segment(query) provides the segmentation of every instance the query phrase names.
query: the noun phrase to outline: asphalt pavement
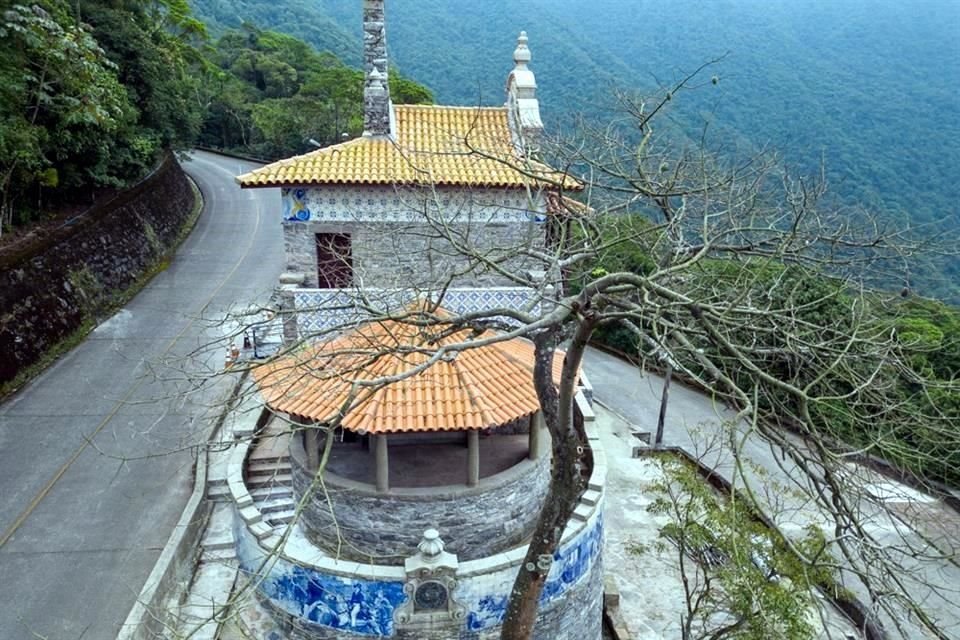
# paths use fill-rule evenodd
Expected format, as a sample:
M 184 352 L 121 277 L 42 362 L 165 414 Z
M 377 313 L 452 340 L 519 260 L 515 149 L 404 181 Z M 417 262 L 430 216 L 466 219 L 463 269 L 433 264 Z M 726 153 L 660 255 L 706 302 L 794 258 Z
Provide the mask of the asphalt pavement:
M 80 345 L 0 407 L 0 607 L 0 639 L 105 640 L 114 638 L 176 523 L 192 489 L 195 451 L 229 386 L 227 377 L 208 376 L 222 367 L 225 354 L 223 318 L 226 311 L 266 302 L 282 268 L 283 252 L 277 190 L 239 190 L 232 177 L 253 168 L 254 164 L 199 152 L 183 165 L 201 188 L 207 205 L 197 224 L 166 270 L 156 276 L 128 305 L 103 323 Z

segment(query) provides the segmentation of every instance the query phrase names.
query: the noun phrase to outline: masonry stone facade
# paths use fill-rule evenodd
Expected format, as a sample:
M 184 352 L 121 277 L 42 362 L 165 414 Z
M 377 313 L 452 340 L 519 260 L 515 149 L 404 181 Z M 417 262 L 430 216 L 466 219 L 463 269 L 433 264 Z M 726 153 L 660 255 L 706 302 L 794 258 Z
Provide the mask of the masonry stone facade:
M 288 271 L 302 274 L 304 287 L 319 287 L 317 249 L 317 234 L 346 234 L 350 237 L 353 286 L 434 290 L 442 286 L 473 287 L 516 286 L 515 281 L 498 272 L 483 261 L 499 262 L 510 272 L 522 274 L 537 263 L 521 256 L 524 248 L 543 249 L 545 238 L 544 197 L 514 189 L 396 189 L 384 186 L 335 186 L 283 190 L 283 231 Z
M 307 468 L 302 446 L 295 440 L 290 447 L 292 478 L 296 495 L 309 494 L 299 521 L 307 537 L 320 548 L 355 560 L 379 563 L 392 563 L 415 552 L 423 529 L 430 527 L 438 530 L 446 542 L 449 550 L 466 560 L 492 555 L 522 544 L 532 531 L 548 488 L 550 473 L 550 455 L 543 455 L 537 461 L 525 460 L 518 465 L 481 481 L 476 487 L 456 486 L 421 489 L 391 489 L 389 494 L 377 494 L 375 487 L 345 479 L 328 472 L 325 476 L 325 492 L 311 486 L 314 476 Z

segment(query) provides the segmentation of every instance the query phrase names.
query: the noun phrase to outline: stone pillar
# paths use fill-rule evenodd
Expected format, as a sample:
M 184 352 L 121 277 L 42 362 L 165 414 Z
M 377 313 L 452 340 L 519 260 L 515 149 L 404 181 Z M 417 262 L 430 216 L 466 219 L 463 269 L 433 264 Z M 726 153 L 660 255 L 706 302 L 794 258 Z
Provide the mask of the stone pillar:
M 385 23 L 384 0 L 364 0 L 363 4 L 364 70 L 365 74 L 364 93 L 364 136 L 385 136 L 390 134 L 390 108 Z
M 317 429 L 312 427 L 304 427 L 304 447 L 306 452 L 307 466 L 309 472 L 316 473 L 319 467 L 319 442 Z
M 388 450 L 388 443 L 386 435 L 379 434 L 373 436 L 375 443 L 376 473 L 376 487 L 378 492 L 385 493 L 389 491 L 389 473 Z
M 479 471 L 480 467 L 479 460 L 479 431 L 475 429 L 467 432 L 468 446 L 468 459 L 467 486 L 476 486 L 479 481 Z
M 282 276 L 279 291 L 280 302 L 278 310 L 281 319 L 282 327 L 282 338 L 284 346 L 295 345 L 299 338 L 296 307 L 294 293 L 300 285 L 285 282 Z M 304 280 L 302 274 L 290 274 L 291 277 L 300 276 L 300 281 Z
M 528 457 L 532 460 L 536 460 L 542 455 L 546 437 L 544 420 L 542 412 L 538 410 L 531 418 L 529 433 L 529 450 Z

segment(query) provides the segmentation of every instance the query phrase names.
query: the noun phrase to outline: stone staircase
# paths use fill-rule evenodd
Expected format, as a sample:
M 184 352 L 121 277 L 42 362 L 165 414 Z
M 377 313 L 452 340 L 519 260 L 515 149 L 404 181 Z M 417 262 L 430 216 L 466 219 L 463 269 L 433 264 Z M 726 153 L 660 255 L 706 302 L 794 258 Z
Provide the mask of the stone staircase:
M 250 495 L 262 515 L 263 521 L 273 528 L 286 527 L 294 519 L 295 503 L 293 494 L 289 456 L 284 454 L 279 457 L 269 457 L 257 458 L 252 455 L 248 461 L 246 469 L 246 484 Z
M 294 519 L 295 499 L 293 495 L 289 452 L 289 435 L 283 432 L 273 433 L 267 432 L 261 436 L 248 456 L 245 472 L 245 480 L 247 488 L 256 508 L 260 510 L 264 522 L 271 527 L 278 528 L 286 527 Z

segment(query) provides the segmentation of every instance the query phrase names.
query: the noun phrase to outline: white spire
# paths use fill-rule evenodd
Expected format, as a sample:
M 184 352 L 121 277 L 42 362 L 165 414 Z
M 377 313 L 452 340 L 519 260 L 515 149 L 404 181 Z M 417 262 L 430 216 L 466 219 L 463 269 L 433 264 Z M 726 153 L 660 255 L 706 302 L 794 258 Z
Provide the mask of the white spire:
M 531 59 L 531 53 L 527 45 L 528 39 L 526 31 L 521 31 L 517 41 L 517 46 L 514 52 L 513 57 L 517 69 L 526 69 Z
M 536 92 L 537 86 L 534 74 L 528 67 L 531 57 L 526 31 L 521 31 L 517 40 L 517 46 L 513 55 L 515 66 L 508 77 L 507 84 L 507 104 L 514 144 L 529 153 L 535 151 L 538 139 L 543 129 Z

